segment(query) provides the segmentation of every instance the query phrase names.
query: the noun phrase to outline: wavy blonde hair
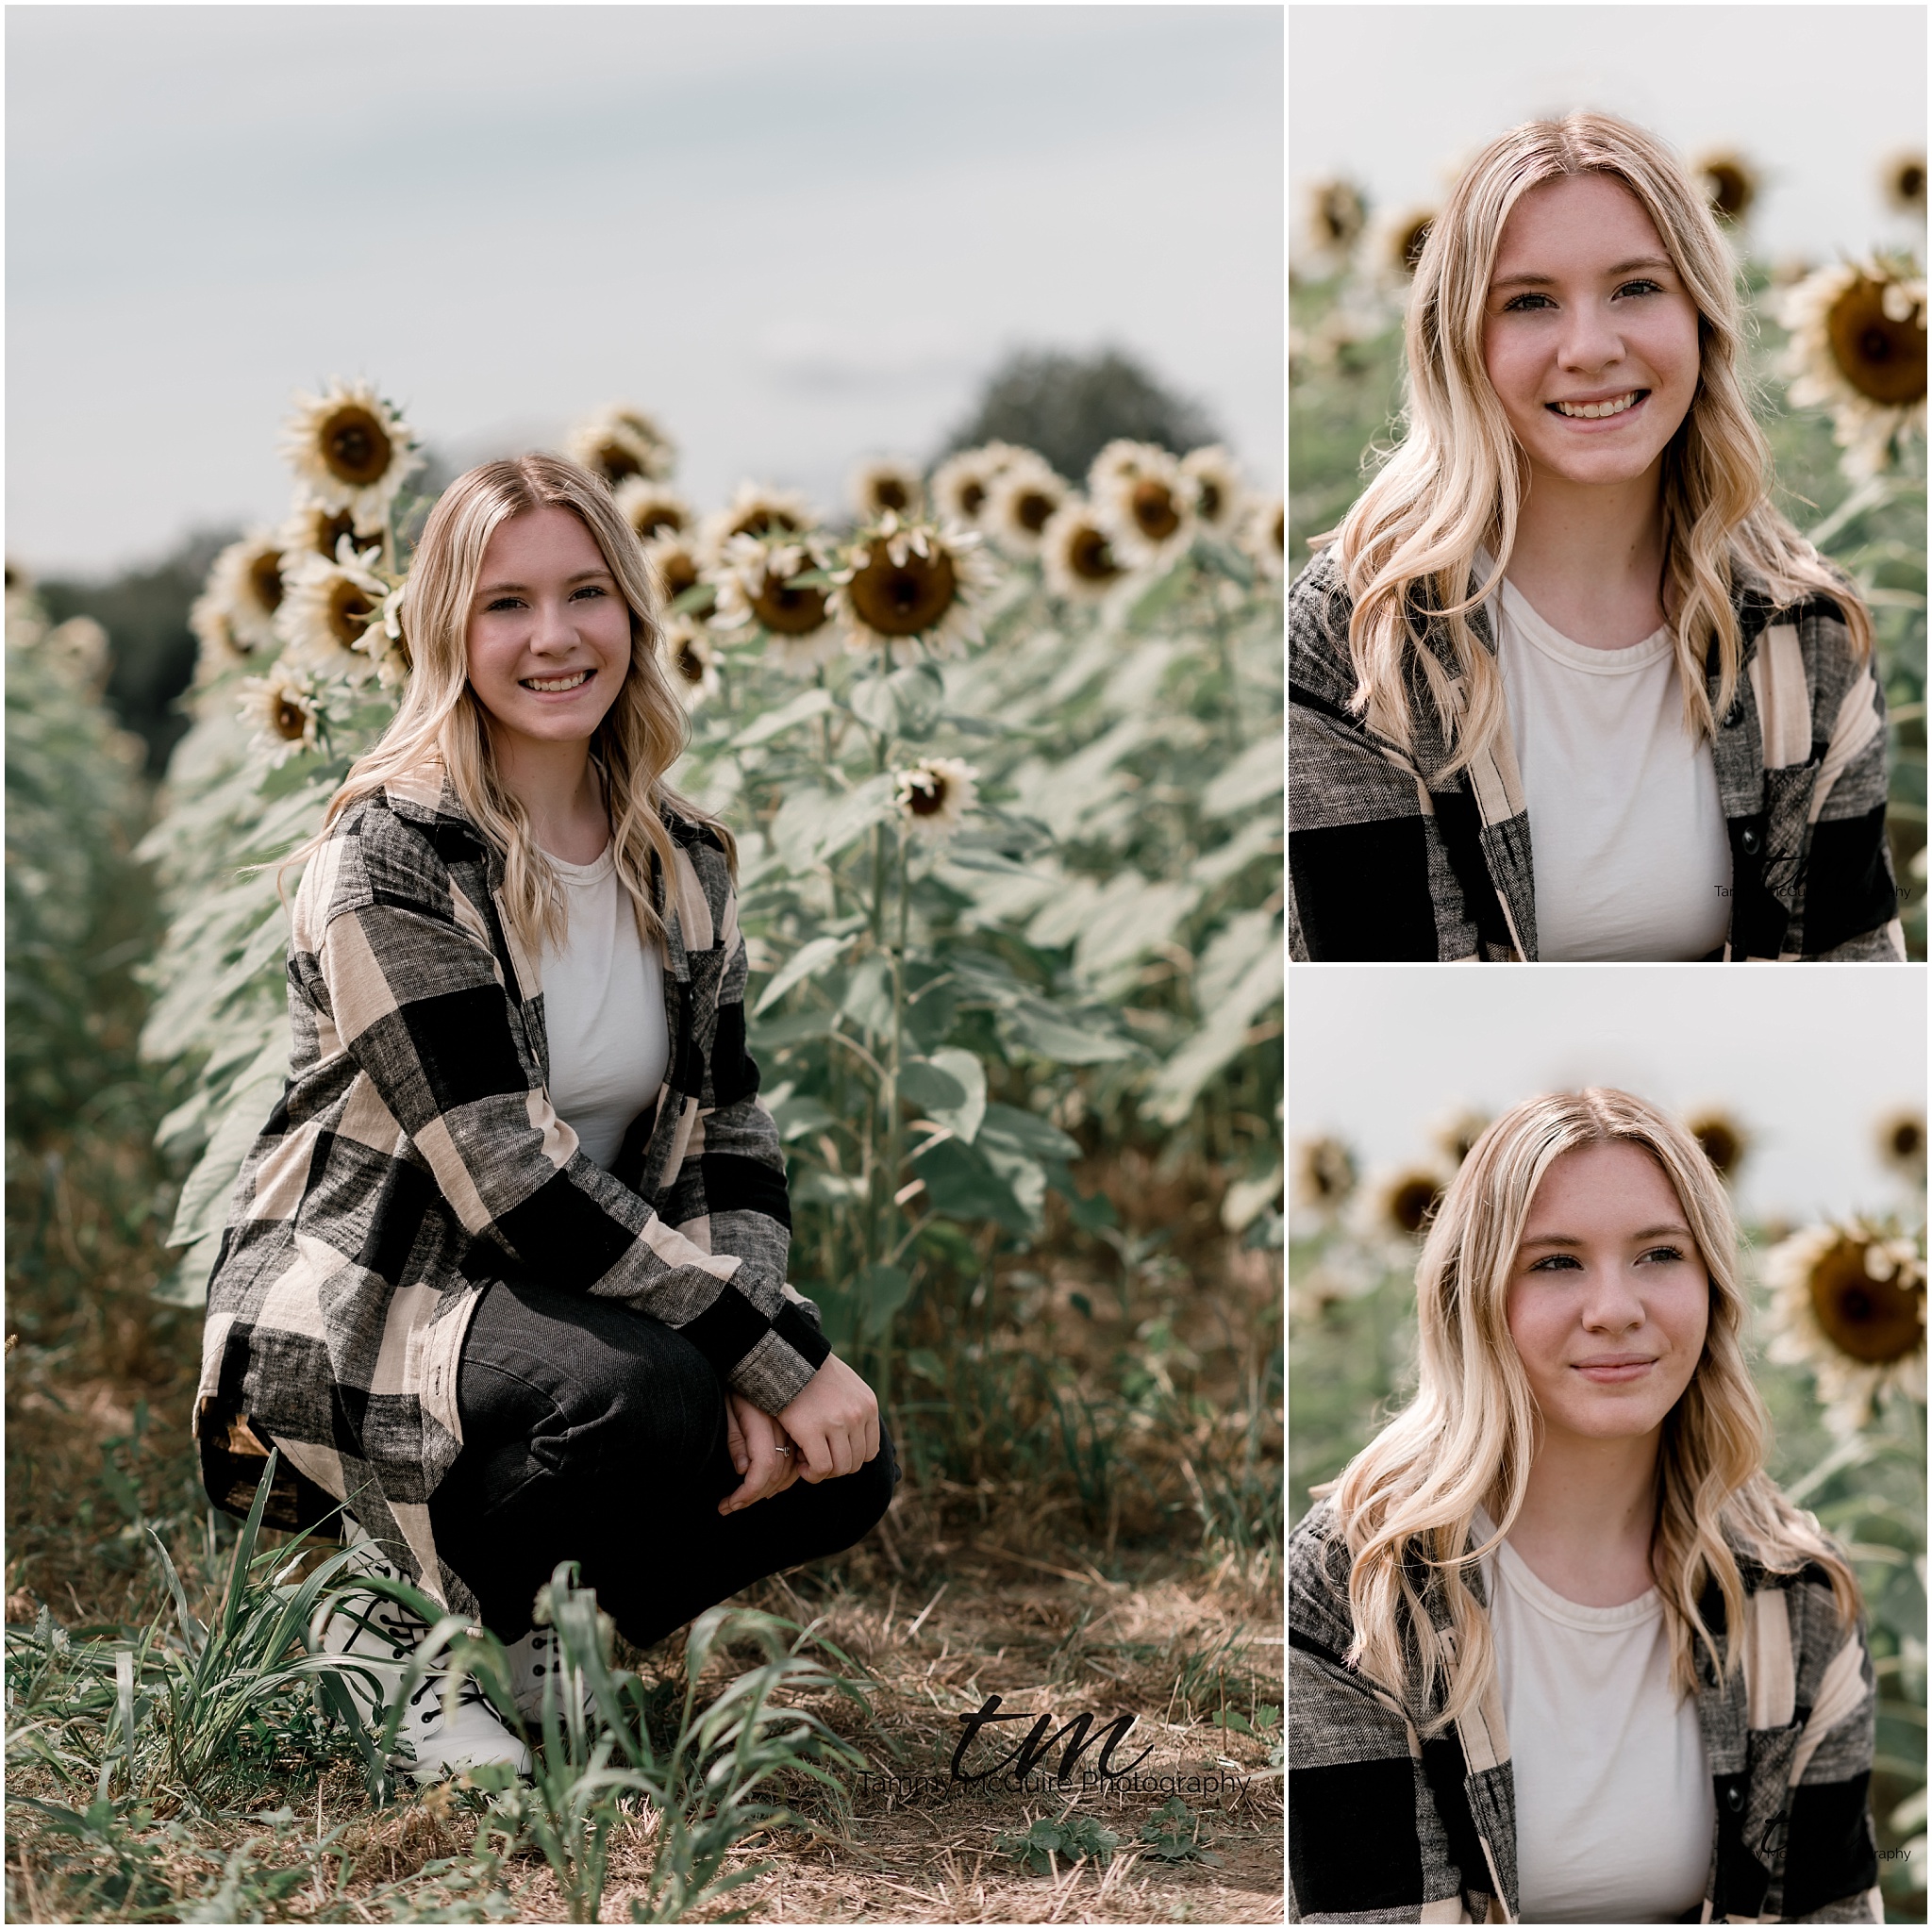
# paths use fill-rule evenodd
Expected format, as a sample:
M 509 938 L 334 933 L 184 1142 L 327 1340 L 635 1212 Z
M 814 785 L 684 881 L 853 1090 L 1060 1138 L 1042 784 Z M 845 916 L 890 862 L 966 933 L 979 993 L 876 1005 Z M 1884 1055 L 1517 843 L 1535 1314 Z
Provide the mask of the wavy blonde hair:
M 1545 181 L 1593 173 L 1618 179 L 1644 208 L 1698 310 L 1701 372 L 1690 411 L 1663 452 L 1664 603 L 1673 624 L 1686 728 L 1695 738 L 1715 733 L 1705 672 L 1714 642 L 1719 671 L 1718 713 L 1729 707 L 1740 673 L 1742 644 L 1729 593 L 1740 568 L 1754 572 L 1778 608 L 1822 592 L 1840 606 L 1860 661 L 1872 649 L 1872 620 L 1857 595 L 1770 501 L 1770 449 L 1756 421 L 1742 366 L 1744 323 L 1733 262 L 1712 215 L 1675 154 L 1645 130 L 1614 115 L 1582 112 L 1523 124 L 1495 139 L 1466 169 L 1427 233 L 1407 317 L 1403 437 L 1340 524 L 1313 545 L 1334 540 L 1352 607 L 1348 645 L 1357 682 L 1351 705 L 1381 736 L 1412 752 L 1419 672 L 1452 752 L 1441 776 L 1475 761 L 1492 743 L 1507 716 L 1501 675 L 1466 618 L 1498 586 L 1511 555 L 1528 477 L 1525 459 L 1488 374 L 1484 353 L 1485 306 L 1505 224 L 1521 196 Z M 1456 665 L 1452 672 L 1415 638 L 1430 608 L 1442 619 Z M 1474 597 L 1465 594 L 1479 544 L 1495 557 L 1493 573 Z
M 1517 1106 L 1483 1131 L 1449 1188 L 1425 1240 L 1417 1272 L 1421 1379 L 1414 1398 L 1323 1492 L 1332 1494 L 1353 1562 L 1349 1591 L 1355 1636 L 1347 1661 L 1417 1709 L 1428 1707 L 1442 1678 L 1451 1689 L 1424 1731 L 1435 1734 L 1482 1701 L 1496 1665 L 1488 1621 L 1463 1578 L 1464 1568 L 1491 1552 L 1521 1512 L 1538 1443 L 1539 1412 L 1507 1321 L 1507 1286 L 1534 1197 L 1552 1163 L 1574 1148 L 1615 1140 L 1638 1145 L 1657 1160 L 1675 1189 L 1710 1281 L 1707 1338 L 1690 1384 L 1662 1424 L 1651 1561 L 1671 1633 L 1674 1682 L 1681 1693 L 1695 1688 L 1694 1653 L 1701 1646 L 1721 1676 L 1740 1662 L 1740 1642 L 1719 1643 L 1698 1605 L 1708 1584 L 1720 1589 L 1729 1630 L 1742 1626 L 1745 1594 L 1731 1539 L 1776 1572 L 1821 1565 L 1847 1622 L 1857 1613 L 1857 1581 L 1810 1517 L 1788 1504 L 1764 1471 L 1770 1423 L 1740 1347 L 1745 1304 L 1738 1271 L 1738 1230 L 1723 1181 L 1690 1133 L 1642 1100 L 1617 1089 L 1595 1088 L 1537 1096 Z M 1454 1654 L 1427 1612 L 1423 1592 L 1439 1585 L 1454 1633 Z M 1497 1538 L 1465 1552 L 1478 1505 L 1490 1505 Z
M 505 913 L 519 941 L 534 956 L 543 940 L 560 945 L 567 932 L 567 906 L 553 862 L 532 838 L 524 807 L 501 780 L 491 750 L 491 719 L 468 680 L 467 634 L 471 605 L 491 537 L 506 520 L 546 507 L 575 514 L 596 543 L 630 611 L 631 648 L 628 673 L 591 740 L 591 754 L 602 776 L 618 873 L 644 940 L 661 947 L 664 931 L 652 900 L 652 856 L 670 876 L 674 848 L 660 813 L 664 806 L 717 834 L 735 871 L 736 844 L 724 825 L 672 790 L 662 780 L 689 739 L 686 714 L 660 667 L 659 590 L 641 547 L 602 480 L 578 464 L 551 455 L 530 454 L 473 468 L 444 490 L 428 519 L 412 561 L 400 619 L 411 670 L 401 707 L 375 746 L 357 761 L 328 805 L 321 832 L 285 861 L 292 866 L 321 845 L 342 812 L 390 781 L 441 764 L 463 809 L 503 857 Z

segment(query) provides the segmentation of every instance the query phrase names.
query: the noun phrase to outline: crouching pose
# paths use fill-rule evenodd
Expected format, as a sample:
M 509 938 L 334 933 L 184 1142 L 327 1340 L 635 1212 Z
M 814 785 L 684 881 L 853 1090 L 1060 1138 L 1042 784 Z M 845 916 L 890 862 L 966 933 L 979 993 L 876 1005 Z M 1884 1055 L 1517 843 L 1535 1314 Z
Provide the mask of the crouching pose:
M 1290 1805 L 1291 1910 L 1302 1921 L 1598 1922 L 1882 1921 L 1868 1788 L 1874 1745 L 1874 1677 L 1845 1559 L 1765 1474 L 1766 1418 L 1743 1360 L 1736 1228 L 1722 1182 L 1693 1139 L 1641 1099 L 1593 1089 L 1530 1099 L 1484 1132 L 1451 1185 L 1418 1265 L 1421 1382 L 1413 1401 L 1350 1464 L 1291 1537 Z
M 395 1573 L 512 1643 L 521 1701 L 536 1705 L 550 1637 L 531 1624 L 535 1591 L 568 1558 L 628 1639 L 648 1644 L 759 1577 L 854 1544 L 886 1511 L 898 1472 L 871 1389 L 830 1352 L 812 1304 L 789 1288 L 785 1161 L 746 1045 L 732 839 L 662 782 L 683 743 L 683 712 L 658 667 L 656 593 L 642 554 L 602 483 L 574 464 L 533 455 L 475 469 L 449 487 L 431 514 L 412 568 L 404 624 L 411 677 L 395 721 L 335 794 L 294 897 L 288 968 L 293 1046 L 286 1089 L 244 1163 L 210 1287 L 195 1423 L 208 1491 L 228 1509 L 245 1509 L 279 1448 L 267 1521 L 296 1528 L 344 1511 L 365 1571 Z M 419 1778 L 525 1754 L 478 1696 L 446 1715 L 432 1673 L 403 1728 Z M 423 1624 L 390 1605 L 330 1624 L 374 1681 L 398 1681 Z

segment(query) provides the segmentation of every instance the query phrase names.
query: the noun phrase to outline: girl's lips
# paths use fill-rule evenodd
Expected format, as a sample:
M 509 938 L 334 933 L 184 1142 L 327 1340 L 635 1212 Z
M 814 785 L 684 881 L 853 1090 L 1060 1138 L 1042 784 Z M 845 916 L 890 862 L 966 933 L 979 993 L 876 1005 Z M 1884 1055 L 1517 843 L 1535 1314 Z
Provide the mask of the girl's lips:
M 1654 1368 L 1656 1360 L 1647 1358 L 1595 1363 L 1578 1363 L 1574 1369 L 1596 1384 L 1618 1384 L 1641 1378 Z
M 589 687 L 596 673 L 594 669 L 587 667 L 580 672 L 575 671 L 534 680 L 535 682 L 553 683 L 563 681 L 567 677 L 581 675 L 581 680 L 563 690 L 545 690 L 533 688 L 533 679 L 521 679 L 519 686 L 527 693 L 542 699 L 560 700 L 574 696 Z
M 1638 419 L 1646 405 L 1651 391 L 1641 389 L 1636 402 L 1618 413 L 1610 416 L 1589 418 L 1565 414 L 1553 404 L 1545 405 L 1545 412 L 1568 430 L 1583 433 L 1591 433 L 1607 431 Z

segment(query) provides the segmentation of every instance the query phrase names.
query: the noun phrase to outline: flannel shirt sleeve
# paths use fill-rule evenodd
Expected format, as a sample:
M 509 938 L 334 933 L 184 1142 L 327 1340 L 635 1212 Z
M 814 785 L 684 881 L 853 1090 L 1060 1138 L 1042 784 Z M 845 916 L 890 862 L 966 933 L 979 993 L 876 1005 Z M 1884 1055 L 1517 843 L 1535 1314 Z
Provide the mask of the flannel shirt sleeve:
M 295 960 L 308 993 L 428 1169 L 464 1230 L 544 1284 L 626 1301 L 679 1331 L 699 1347 L 723 1379 L 760 1404 L 788 1402 L 818 1368 L 777 1327 L 788 1307 L 781 1259 L 711 1252 L 672 1227 L 643 1198 L 589 1159 L 526 1070 L 518 1039 L 519 1017 L 484 932 L 469 928 L 419 855 L 386 852 L 380 837 L 359 853 L 364 885 L 337 898 L 313 956 Z
M 760 1073 L 747 1046 L 744 991 L 748 974 L 747 949 L 732 916 L 727 957 L 718 986 L 715 1034 L 699 1080 L 698 1121 L 686 1154 L 660 1204 L 663 1216 L 675 1228 L 704 1227 L 704 1241 L 711 1252 L 736 1256 L 779 1282 L 782 1301 L 772 1322 L 770 1337 L 741 1363 L 739 1389 L 768 1411 L 776 1412 L 796 1394 L 831 1350 L 821 1330 L 818 1306 L 786 1284 L 791 1226 L 785 1159 L 775 1122 L 759 1098 Z M 795 1360 L 808 1368 L 801 1379 Z
M 1291 1538 L 1290 1563 L 1290 1648 L 1288 1671 L 1290 1921 L 1336 1922 L 1471 1921 L 1459 1850 L 1480 1862 L 1480 1850 L 1453 1841 L 1435 1799 L 1430 1773 L 1455 1775 L 1461 1751 L 1451 1739 L 1433 1745 L 1434 1761 L 1406 1715 L 1391 1698 L 1344 1664 L 1345 1559 L 1333 1542 L 1323 1542 L 1304 1528 Z
M 1886 827 L 1888 791 L 1886 700 L 1874 660 L 1844 673 L 1854 659 L 1842 619 L 1827 608 L 1812 610 L 1805 621 L 1815 635 L 1810 647 L 1840 673 L 1832 685 L 1828 714 L 1816 720 L 1813 735 L 1824 740 L 1812 803 L 1803 904 L 1803 956 L 1824 961 L 1904 961 L 1906 956 Z
M 1843 1631 L 1817 1684 L 1793 1755 L 1783 1868 L 1782 1921 L 1829 1922 L 1883 1921 L 1874 1836 L 1869 1809 L 1869 1788 L 1875 1749 L 1876 1680 L 1860 1623 Z M 1805 1588 L 1807 1614 L 1816 1626 L 1835 1621 L 1828 1588 Z

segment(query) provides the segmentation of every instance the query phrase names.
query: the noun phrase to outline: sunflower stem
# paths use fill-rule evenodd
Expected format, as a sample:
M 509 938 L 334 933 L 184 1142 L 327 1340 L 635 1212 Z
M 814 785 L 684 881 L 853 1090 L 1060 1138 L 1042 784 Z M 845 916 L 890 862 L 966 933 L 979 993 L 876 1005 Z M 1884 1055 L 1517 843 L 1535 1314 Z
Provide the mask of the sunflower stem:
M 1238 678 L 1234 655 L 1227 633 L 1225 614 L 1216 582 L 1208 578 L 1197 567 L 1197 580 L 1207 590 L 1219 665 L 1224 684 L 1224 721 L 1230 751 L 1238 755 L 1243 743 L 1240 711 Z

